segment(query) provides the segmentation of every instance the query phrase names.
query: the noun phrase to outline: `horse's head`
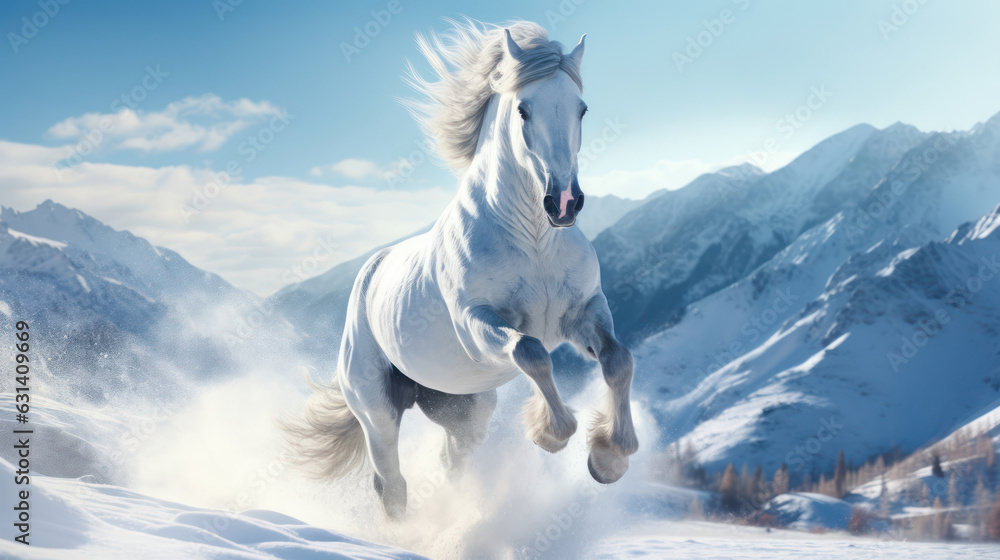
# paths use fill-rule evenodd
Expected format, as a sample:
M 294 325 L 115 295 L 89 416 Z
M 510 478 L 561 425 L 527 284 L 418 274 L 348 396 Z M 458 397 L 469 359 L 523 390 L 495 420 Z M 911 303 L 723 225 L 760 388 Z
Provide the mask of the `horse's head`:
M 513 155 L 523 174 L 530 177 L 536 190 L 537 199 L 553 227 L 565 227 L 573 225 L 584 204 L 584 196 L 578 181 L 578 155 L 581 145 L 581 121 L 588 108 L 581 97 L 578 68 L 584 51 L 584 37 L 569 54 L 562 56 L 566 59 L 560 66 L 570 70 L 558 71 L 537 80 L 529 81 L 516 90 L 502 94 L 500 101 L 500 115 L 509 118 L 510 144 Z M 509 31 L 505 29 L 504 56 L 517 63 L 533 56 L 532 49 L 522 49 L 512 38 Z

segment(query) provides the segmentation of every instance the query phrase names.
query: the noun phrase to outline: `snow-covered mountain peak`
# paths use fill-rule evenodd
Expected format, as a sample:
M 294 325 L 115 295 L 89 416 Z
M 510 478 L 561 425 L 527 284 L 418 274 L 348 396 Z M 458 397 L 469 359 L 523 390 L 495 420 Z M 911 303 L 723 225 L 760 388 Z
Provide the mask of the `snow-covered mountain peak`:
M 842 162 L 850 159 L 871 135 L 878 131 L 874 126 L 867 124 L 859 124 L 847 129 L 824 140 L 799 156 L 787 166 L 775 172 L 774 175 L 804 168 L 812 168 L 816 166 Z
M 917 127 L 900 121 L 898 121 L 883 129 L 882 132 L 894 134 L 924 134 Z
M 971 131 L 973 134 L 981 132 L 985 130 L 991 131 L 994 135 L 1000 133 L 1000 113 L 997 113 L 985 122 L 978 123 Z
M 31 235 L 60 242 L 90 253 L 129 258 L 139 255 L 122 255 L 123 250 L 143 252 L 159 256 L 158 252 L 149 242 L 126 231 L 118 231 L 79 210 L 67 207 L 51 200 L 46 200 L 31 211 L 21 212 L 5 207 L 0 210 L 0 221 L 8 224 L 13 229 Z
M 947 242 L 962 244 L 968 241 L 980 239 L 985 239 L 993 235 L 1000 235 L 997 230 L 1000 230 L 1000 205 L 997 205 L 992 211 L 975 222 L 969 222 L 963 225 L 958 229 L 948 238 Z
M 185 298 L 189 294 L 207 291 L 219 295 L 231 295 L 239 291 L 214 274 L 208 273 L 195 267 L 171 250 L 154 246 L 148 241 L 125 230 L 117 230 L 81 211 L 46 199 L 33 210 L 21 212 L 5 207 L 0 210 L 0 223 L 5 224 L 13 235 L 28 240 L 47 240 L 50 244 L 65 251 L 70 263 L 67 268 L 88 270 L 96 277 L 127 286 L 151 300 L 159 300 L 164 296 L 171 298 Z
M 746 162 L 741 164 L 725 167 L 715 172 L 716 174 L 736 179 L 738 180 L 765 175 L 767 173 L 760 168 L 748 162 Z

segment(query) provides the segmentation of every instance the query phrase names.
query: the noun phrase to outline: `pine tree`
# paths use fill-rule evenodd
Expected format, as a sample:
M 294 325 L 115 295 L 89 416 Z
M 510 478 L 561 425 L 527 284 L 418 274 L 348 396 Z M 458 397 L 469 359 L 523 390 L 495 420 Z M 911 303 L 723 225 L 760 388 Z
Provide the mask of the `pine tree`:
M 739 483 L 734 466 L 731 462 L 726 468 L 722 477 L 719 488 L 719 492 L 721 497 L 721 506 L 726 511 L 733 512 L 737 511 L 739 504 Z
M 944 515 L 941 531 L 940 539 L 945 540 L 951 540 L 954 536 L 954 526 L 951 512 L 949 512 Z
M 886 469 L 884 458 L 880 454 L 876 460 L 874 467 L 875 473 L 881 475 L 885 473 Z
M 945 518 L 942 512 L 943 506 L 940 497 L 936 498 L 933 506 L 935 510 L 933 521 L 933 536 L 935 539 L 942 540 L 946 537 L 944 536 L 945 528 Z
M 891 514 L 891 501 L 887 487 L 885 473 L 883 472 L 881 476 L 881 487 L 879 499 L 880 515 L 884 518 L 888 519 Z
M 949 506 L 953 508 L 959 507 L 961 505 L 959 502 L 958 478 L 953 469 L 949 477 L 948 492 L 948 498 Z
M 752 489 L 752 480 L 748 470 L 747 464 L 743 463 L 740 473 L 739 480 L 739 498 L 741 502 L 745 504 L 751 499 Z
M 989 514 L 988 525 L 988 530 L 989 538 L 994 541 L 1000 541 L 1000 493 L 998 493 L 997 498 Z
M 802 474 L 801 481 L 799 486 L 802 490 L 800 491 L 808 492 L 812 491 L 813 481 L 813 476 L 811 471 L 807 471 Z
M 783 462 L 776 472 L 773 479 L 773 494 L 778 495 L 788 493 L 789 489 L 789 479 L 788 468 L 786 464 Z
M 751 500 L 755 509 L 761 508 L 768 498 L 766 484 L 764 478 L 762 466 L 758 465 L 754 472 L 752 480 Z
M 840 450 L 836 464 L 833 482 L 834 490 L 833 488 L 834 496 L 839 499 L 844 497 L 846 490 L 846 478 L 847 470 L 843 450 Z
M 935 452 L 932 457 L 932 475 L 939 478 L 944 478 L 944 472 L 941 465 L 941 459 L 939 455 Z
M 704 509 L 700 499 L 697 497 L 695 497 L 690 504 L 688 514 L 690 518 L 701 520 L 699 519 L 704 519 Z
M 911 530 L 914 536 L 918 539 L 926 539 L 932 537 L 932 530 L 933 532 L 932 524 L 933 516 L 919 516 L 913 519 L 911 523 Z
M 980 538 L 985 539 L 988 535 L 988 523 L 991 504 L 991 496 L 982 479 L 980 478 L 975 489 L 975 516 L 973 520 L 977 528 Z

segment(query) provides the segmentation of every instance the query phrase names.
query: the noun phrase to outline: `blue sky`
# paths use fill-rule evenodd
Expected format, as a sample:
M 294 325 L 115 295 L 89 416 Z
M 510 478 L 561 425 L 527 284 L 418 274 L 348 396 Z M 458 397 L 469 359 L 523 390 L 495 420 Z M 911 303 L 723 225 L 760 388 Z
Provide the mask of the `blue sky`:
M 516 1 L 500 3 L 438 2 L 242 2 L 218 14 L 227 1 L 65 3 L 54 16 L 40 16 L 47 2 L 4 2 L 0 7 L 0 27 L 6 38 L 0 49 L 0 165 L 0 203 L 23 211 L 49 197 L 177 250 L 198 265 L 263 294 L 280 286 L 290 270 L 326 238 L 335 238 L 339 248 L 321 269 L 432 221 L 455 189 L 455 178 L 433 163 L 420 164 L 391 190 L 384 176 L 414 151 L 420 132 L 396 98 L 409 95 L 401 76 L 407 58 L 421 67 L 413 40 L 415 32 L 446 29 L 443 18 L 465 15 L 493 23 L 521 17 L 547 26 L 551 38 L 573 45 L 582 33 L 588 34 L 583 73 L 589 113 L 584 128 L 585 147 L 616 121 L 621 132 L 582 170 L 584 191 L 639 198 L 658 188 L 678 188 L 701 172 L 744 160 L 774 138 L 778 149 L 760 163 L 772 170 L 829 135 L 864 121 L 882 127 L 901 120 L 925 129 L 966 129 L 1000 111 L 1000 3 L 986 1 L 850 0 L 835 2 L 724 0 L 705 2 Z M 180 216 L 177 203 L 235 160 L 241 175 L 198 216 Z M 129 118 L 78 159 L 65 160 L 104 116 L 115 116 L 132 90 L 139 93 Z M 347 59 L 343 51 L 365 27 L 378 33 Z M 250 160 L 247 136 L 259 136 Z M 274 111 L 287 111 L 285 121 L 273 123 Z M 51 166 L 70 168 L 67 175 L 57 177 Z M 43 22 L 34 32 L 21 18 Z

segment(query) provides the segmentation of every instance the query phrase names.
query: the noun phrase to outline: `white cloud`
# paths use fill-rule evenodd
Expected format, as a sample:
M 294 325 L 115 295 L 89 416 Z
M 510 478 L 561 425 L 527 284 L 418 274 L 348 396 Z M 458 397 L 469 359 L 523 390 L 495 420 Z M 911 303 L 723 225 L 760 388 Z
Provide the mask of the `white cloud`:
M 149 112 L 124 108 L 115 113 L 88 113 L 81 116 L 68 118 L 51 126 L 45 134 L 53 138 L 78 142 L 81 149 L 128 149 L 147 153 L 171 151 L 194 147 L 201 151 L 211 151 L 219 148 L 234 134 L 253 123 L 280 112 L 278 107 L 266 101 L 255 102 L 245 99 L 226 102 L 211 93 L 196 97 L 190 97 L 171 103 L 161 111 Z
M 368 160 L 349 158 L 336 163 L 331 166 L 332 170 L 352 178 L 360 178 L 379 173 L 379 168 L 374 163 Z
M 386 171 L 370 160 L 355 158 L 347 158 L 336 163 L 323 166 L 317 166 L 310 169 L 310 174 L 314 176 L 318 177 L 330 174 L 335 174 L 347 177 L 353 179 L 363 179 L 371 177 L 383 177 Z
M 0 141 L 0 201 L 22 212 L 49 198 L 62 204 L 82 210 L 116 229 L 126 229 L 159 245 L 171 248 L 199 267 L 219 274 L 233 283 L 264 295 L 286 284 L 289 272 L 312 254 L 320 239 L 334 240 L 334 256 L 323 262 L 315 273 L 426 226 L 439 216 L 455 192 L 451 189 L 435 188 L 388 192 L 374 188 L 332 185 L 279 177 L 260 178 L 249 183 L 231 183 L 201 212 L 186 222 L 181 210 L 196 190 L 211 182 L 210 170 L 182 165 L 155 168 L 84 162 L 63 173 L 61 182 L 52 166 L 63 157 L 62 149 Z

